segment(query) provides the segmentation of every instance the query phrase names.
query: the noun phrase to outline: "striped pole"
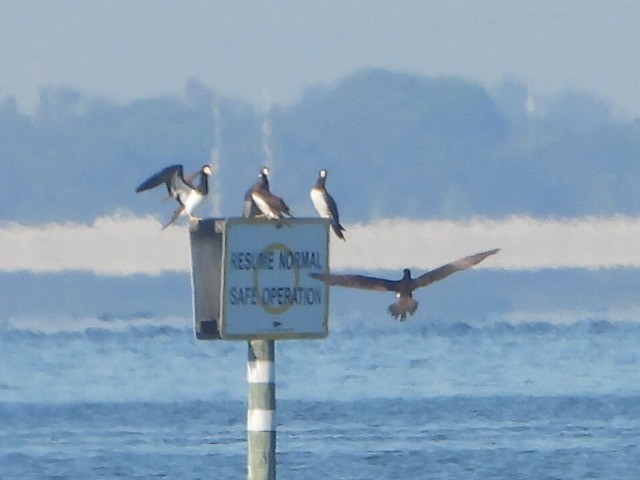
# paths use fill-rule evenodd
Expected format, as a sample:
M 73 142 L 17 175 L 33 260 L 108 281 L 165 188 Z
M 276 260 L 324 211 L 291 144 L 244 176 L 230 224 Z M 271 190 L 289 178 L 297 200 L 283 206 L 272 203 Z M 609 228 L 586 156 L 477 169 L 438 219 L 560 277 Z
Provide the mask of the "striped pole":
M 274 354 L 275 346 L 273 340 L 249 340 L 248 345 L 247 380 L 249 387 L 247 421 L 248 453 L 247 464 L 248 469 L 247 476 L 248 480 L 276 480 L 276 438 L 275 373 Z

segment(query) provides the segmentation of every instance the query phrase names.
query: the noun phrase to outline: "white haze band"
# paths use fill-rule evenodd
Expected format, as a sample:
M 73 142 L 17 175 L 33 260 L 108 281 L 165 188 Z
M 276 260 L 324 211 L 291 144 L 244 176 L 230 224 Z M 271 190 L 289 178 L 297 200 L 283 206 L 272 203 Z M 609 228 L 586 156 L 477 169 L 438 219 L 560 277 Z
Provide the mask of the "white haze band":
M 399 269 L 407 267 L 419 270 L 433 268 L 447 259 L 462 257 L 470 251 L 481 251 L 498 245 L 502 252 L 483 268 L 521 270 L 552 268 L 572 268 L 595 269 L 623 267 L 640 268 L 640 217 L 619 216 L 560 219 L 541 219 L 519 216 L 498 219 L 476 218 L 466 221 L 389 219 L 363 224 L 349 224 L 349 242 L 333 242 L 331 249 L 331 270 Z M 70 271 L 83 271 L 102 275 L 119 276 L 139 274 L 156 275 L 166 272 L 188 272 L 190 268 L 185 229 L 168 229 L 160 237 L 157 232 L 161 224 L 157 218 L 115 215 L 96 219 L 92 224 L 68 223 L 54 223 L 37 226 L 25 226 L 12 222 L 0 223 L 0 272 L 52 273 Z

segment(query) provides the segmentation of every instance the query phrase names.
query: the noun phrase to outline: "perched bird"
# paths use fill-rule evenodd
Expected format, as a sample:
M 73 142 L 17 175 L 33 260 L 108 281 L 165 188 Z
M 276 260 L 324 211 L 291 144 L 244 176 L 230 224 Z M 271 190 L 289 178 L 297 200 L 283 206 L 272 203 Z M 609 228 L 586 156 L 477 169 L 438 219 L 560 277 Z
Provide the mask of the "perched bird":
M 400 321 L 406 320 L 408 314 L 413 315 L 418 306 L 418 302 L 413 299 L 413 291 L 418 288 L 427 286 L 432 283 L 443 279 L 452 274 L 469 268 L 479 263 L 489 256 L 497 253 L 500 249 L 495 249 L 462 258 L 447 264 L 426 273 L 416 278 L 412 278 L 410 269 L 404 269 L 402 280 L 391 280 L 361 275 L 342 275 L 311 273 L 312 277 L 323 281 L 330 285 L 334 285 L 371 290 L 396 292 L 398 300 L 388 307 L 388 312 L 396 319 Z
M 321 169 L 317 180 L 314 186 L 310 191 L 311 200 L 315 209 L 320 217 L 329 219 L 332 228 L 335 233 L 340 239 L 345 240 L 344 236 L 342 232 L 346 231 L 339 221 L 339 215 L 336 203 L 332 197 L 327 191 L 325 187 L 325 183 L 327 174 L 327 170 Z
M 258 180 L 245 195 L 245 213 L 247 210 L 247 200 L 249 196 L 254 204 L 261 214 L 249 216 L 257 216 L 262 215 L 268 219 L 279 220 L 285 215 L 292 218 L 294 218 L 283 199 L 270 192 L 268 180 L 269 170 L 264 166 Z M 249 211 L 251 212 L 251 207 Z
M 142 192 L 156 187 L 162 184 L 165 184 L 170 198 L 176 199 L 179 204 L 178 208 L 174 212 L 169 222 L 162 227 L 164 229 L 177 220 L 180 215 L 188 215 L 191 220 L 196 218 L 191 214 L 195 208 L 209 192 L 208 182 L 208 178 L 212 173 L 212 169 L 209 165 L 205 165 L 197 172 L 185 178 L 183 175 L 183 169 L 182 165 L 172 165 L 153 175 L 136 188 L 136 192 Z M 199 179 L 199 184 L 194 183 L 195 179 Z
M 243 208 L 243 217 L 247 218 L 259 216 L 262 213 L 255 203 L 252 198 L 252 193 L 256 190 L 262 189 L 263 190 L 269 191 L 269 183 L 268 179 L 269 171 L 268 167 L 264 166 L 259 173 L 258 179 L 255 183 L 245 194 Z

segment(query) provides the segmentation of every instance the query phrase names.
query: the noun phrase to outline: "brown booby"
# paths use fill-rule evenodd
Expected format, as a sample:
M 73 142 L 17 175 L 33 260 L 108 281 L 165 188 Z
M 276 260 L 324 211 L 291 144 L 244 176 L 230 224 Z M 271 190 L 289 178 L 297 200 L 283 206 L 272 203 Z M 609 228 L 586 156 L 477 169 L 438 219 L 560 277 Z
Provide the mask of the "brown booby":
M 268 169 L 264 166 L 257 182 L 247 193 L 250 197 L 253 203 L 262 215 L 268 219 L 279 220 L 284 216 L 293 217 L 287 205 L 282 198 L 277 196 L 270 192 L 268 180 Z M 247 203 L 245 195 L 245 211 Z
M 430 271 L 416 278 L 412 278 L 410 269 L 404 269 L 402 280 L 392 280 L 361 275 L 342 275 L 311 273 L 312 277 L 323 281 L 331 285 L 381 291 L 391 291 L 396 293 L 398 300 L 388 307 L 388 313 L 400 322 L 406 320 L 407 314 L 414 315 L 419 303 L 413 299 L 413 291 L 418 288 L 427 286 L 434 282 L 441 280 L 452 274 L 469 268 L 479 263 L 489 256 L 497 253 L 500 249 L 494 249 L 462 258 Z
M 327 169 L 321 169 L 317 180 L 314 186 L 310 191 L 310 197 L 314 207 L 320 217 L 329 219 L 332 228 L 339 239 L 346 240 L 342 232 L 346 231 L 339 221 L 339 215 L 336 203 L 332 197 L 327 191 L 325 187 L 325 183 L 327 174 Z
M 245 194 L 243 208 L 243 217 L 247 218 L 254 217 L 261 215 L 262 213 L 253 200 L 252 195 L 253 192 L 260 189 L 269 191 L 269 183 L 268 179 L 269 171 L 268 167 L 264 166 L 259 173 L 258 179 L 250 189 Z
M 168 222 L 161 228 L 163 229 L 167 227 L 178 219 L 182 215 L 188 215 L 191 221 L 195 219 L 192 213 L 195 208 L 209 192 L 208 182 L 208 178 L 212 173 L 212 168 L 208 165 L 204 165 L 200 170 L 185 178 L 183 174 L 183 165 L 173 165 L 163 169 L 146 180 L 136 188 L 136 192 L 142 192 L 156 187 L 162 184 L 165 184 L 170 198 L 175 198 L 179 205 Z M 200 179 L 198 183 L 194 183 L 196 179 Z

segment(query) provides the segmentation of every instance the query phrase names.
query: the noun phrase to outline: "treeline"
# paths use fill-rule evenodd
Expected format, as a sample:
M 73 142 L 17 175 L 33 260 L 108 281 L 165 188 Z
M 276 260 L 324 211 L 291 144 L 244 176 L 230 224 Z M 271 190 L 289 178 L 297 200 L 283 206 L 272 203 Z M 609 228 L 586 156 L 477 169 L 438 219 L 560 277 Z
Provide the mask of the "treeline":
M 563 92 L 550 99 L 533 99 L 518 82 L 505 82 L 493 91 L 459 78 L 430 78 L 373 69 L 360 72 L 333 86 L 310 89 L 294 106 L 276 106 L 266 113 L 236 100 L 216 96 L 213 91 L 194 81 L 188 83 L 181 98 L 166 97 L 142 99 L 121 105 L 104 98 L 89 98 L 71 89 L 43 90 L 37 111 L 30 115 L 22 113 L 11 97 L 0 102 L 0 219 L 32 223 L 69 220 L 86 221 L 116 211 L 166 214 L 174 207 L 159 204 L 160 195 L 134 195 L 134 187 L 151 173 L 169 164 L 182 163 L 188 171 L 211 161 L 215 148 L 221 165 L 213 183 L 223 216 L 240 215 L 243 194 L 255 179 L 261 165 L 268 163 L 272 168 L 272 186 L 300 216 L 313 214 L 307 195 L 320 167 L 329 169 L 328 187 L 338 202 L 345 222 L 364 221 L 379 217 L 454 218 L 482 215 L 494 217 L 521 213 L 536 216 L 572 216 L 640 213 L 640 121 L 617 121 L 604 101 L 576 92 Z

